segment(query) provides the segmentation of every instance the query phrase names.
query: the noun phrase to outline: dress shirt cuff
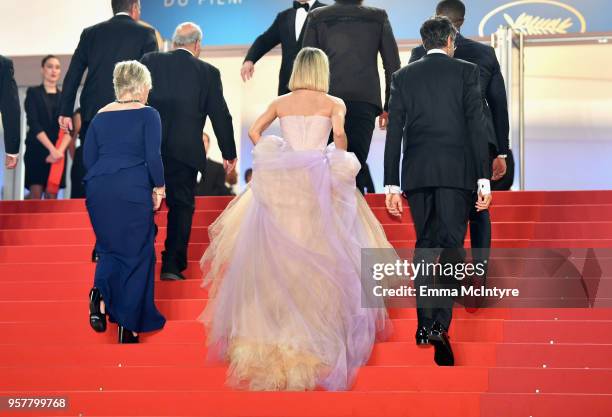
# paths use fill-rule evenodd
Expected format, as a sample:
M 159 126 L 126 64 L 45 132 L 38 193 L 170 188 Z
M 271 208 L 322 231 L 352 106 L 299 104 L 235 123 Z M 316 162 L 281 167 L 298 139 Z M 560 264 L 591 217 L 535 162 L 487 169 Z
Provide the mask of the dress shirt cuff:
M 490 195 L 491 193 L 491 189 L 490 180 L 488 179 L 479 179 L 478 182 L 478 193 L 484 195 L 482 196 Z
M 13 158 L 17 158 L 19 157 L 19 153 L 15 154 L 11 154 L 7 153 L 6 156 L 13 157 Z
M 499 154 L 498 153 L 497 158 L 503 159 L 507 159 L 507 156 L 509 155 L 505 154 Z
M 402 194 L 402 191 L 400 187 L 396 185 L 388 185 L 386 186 L 385 187 L 385 194 Z

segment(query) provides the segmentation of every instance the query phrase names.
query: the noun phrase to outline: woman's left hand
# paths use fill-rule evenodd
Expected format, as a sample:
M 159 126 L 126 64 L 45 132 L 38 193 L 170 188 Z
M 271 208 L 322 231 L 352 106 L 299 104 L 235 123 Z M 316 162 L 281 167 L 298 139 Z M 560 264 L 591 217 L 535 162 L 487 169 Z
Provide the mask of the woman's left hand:
M 154 191 L 152 195 L 153 207 L 154 211 L 158 211 L 160 209 L 163 198 L 163 197 Z

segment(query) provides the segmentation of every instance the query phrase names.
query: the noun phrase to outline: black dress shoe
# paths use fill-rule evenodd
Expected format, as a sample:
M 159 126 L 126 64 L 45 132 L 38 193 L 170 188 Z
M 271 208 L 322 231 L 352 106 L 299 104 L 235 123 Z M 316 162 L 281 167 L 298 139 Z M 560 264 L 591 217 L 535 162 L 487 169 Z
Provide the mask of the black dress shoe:
M 97 332 L 105 332 L 107 327 L 106 314 L 102 314 L 100 306 L 102 299 L 100 291 L 95 287 L 90 290 L 89 299 L 90 299 L 89 308 L 89 312 L 90 326 Z
M 422 326 L 417 329 L 416 335 L 415 333 L 416 345 L 419 346 L 426 346 L 430 345 L 429 338 L 429 332 L 427 328 L 428 327 Z
M 447 332 L 438 322 L 435 322 L 431 329 L 429 336 L 429 342 L 434 346 L 435 350 L 434 360 L 438 366 L 454 366 L 454 356 Z
M 186 278 L 182 273 L 178 272 L 162 272 L 159 278 L 163 281 L 178 281 L 185 280 Z
M 128 344 L 139 343 L 139 336 L 134 336 L 133 332 L 127 329 L 122 326 L 118 326 L 118 343 L 121 344 Z

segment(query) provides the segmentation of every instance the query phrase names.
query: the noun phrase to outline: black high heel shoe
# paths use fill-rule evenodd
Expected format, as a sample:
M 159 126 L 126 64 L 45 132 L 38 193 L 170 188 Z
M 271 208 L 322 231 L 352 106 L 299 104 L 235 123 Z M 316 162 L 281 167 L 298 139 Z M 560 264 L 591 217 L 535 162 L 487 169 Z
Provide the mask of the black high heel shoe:
M 89 308 L 90 315 L 89 317 L 90 321 L 90 325 L 95 331 L 100 333 L 106 331 L 107 325 L 106 314 L 102 314 L 101 311 L 100 305 L 102 298 L 99 290 L 95 287 L 91 289 L 89 296 L 90 301 Z
M 133 332 L 127 329 L 122 326 L 118 326 L 118 343 L 121 344 L 128 344 L 139 343 L 139 336 L 134 336 Z

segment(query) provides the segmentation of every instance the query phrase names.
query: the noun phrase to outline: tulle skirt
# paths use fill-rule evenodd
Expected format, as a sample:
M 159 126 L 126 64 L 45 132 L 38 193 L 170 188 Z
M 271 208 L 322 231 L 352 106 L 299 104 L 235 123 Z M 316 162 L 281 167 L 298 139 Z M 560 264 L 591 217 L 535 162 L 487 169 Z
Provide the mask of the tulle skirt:
M 209 287 L 209 301 L 201 317 L 206 327 L 209 359 L 229 361 L 228 382 L 233 387 L 254 390 L 308 390 L 319 387 L 331 390 L 349 389 L 359 367 L 367 363 L 375 340 L 386 338 L 391 330 L 384 304 L 363 306 L 364 290 L 360 282 L 361 248 L 391 248 L 381 226 L 355 187 L 355 178 L 360 166 L 354 154 L 338 150 L 331 144 L 326 150 L 295 151 L 281 137 L 269 136 L 262 139 L 253 152 L 254 163 L 252 181 L 246 191 L 236 198 L 209 229 L 211 243 L 200 262 L 205 275 L 204 286 Z

